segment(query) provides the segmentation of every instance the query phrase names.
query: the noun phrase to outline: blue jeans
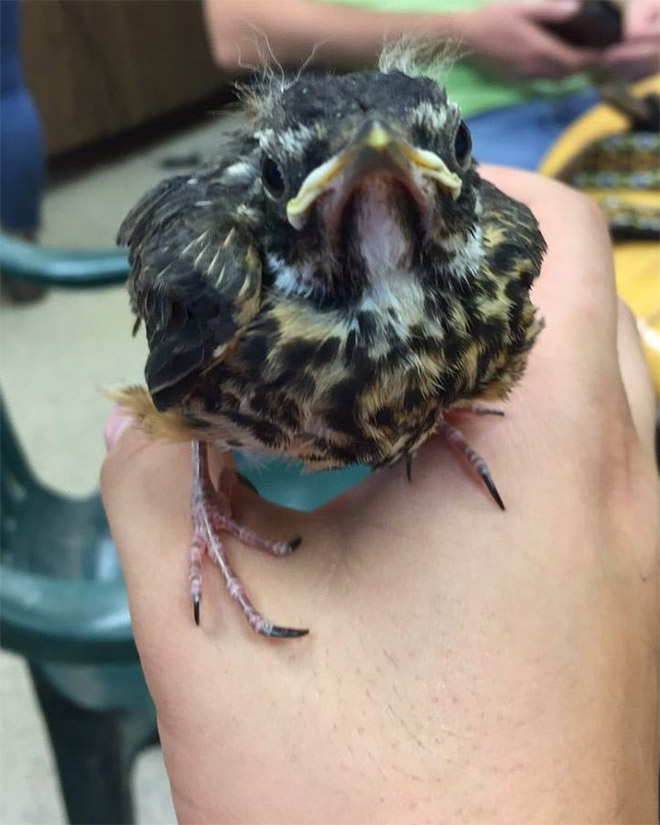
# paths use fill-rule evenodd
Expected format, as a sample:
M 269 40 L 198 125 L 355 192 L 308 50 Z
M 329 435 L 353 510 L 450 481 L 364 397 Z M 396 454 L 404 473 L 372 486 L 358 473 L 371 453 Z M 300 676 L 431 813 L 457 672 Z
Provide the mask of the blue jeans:
M 479 162 L 497 164 L 529 170 L 536 170 L 545 154 L 562 132 L 579 116 L 598 102 L 598 96 L 594 90 L 588 89 L 564 97 L 531 101 L 524 104 L 493 110 L 468 118 L 466 122 L 471 130 L 474 156 Z
M 0 0 L 0 224 L 3 229 L 17 231 L 33 231 L 38 227 L 41 196 L 45 180 L 46 161 L 42 129 L 40 119 L 24 81 L 20 65 L 20 12 L 17 0 Z

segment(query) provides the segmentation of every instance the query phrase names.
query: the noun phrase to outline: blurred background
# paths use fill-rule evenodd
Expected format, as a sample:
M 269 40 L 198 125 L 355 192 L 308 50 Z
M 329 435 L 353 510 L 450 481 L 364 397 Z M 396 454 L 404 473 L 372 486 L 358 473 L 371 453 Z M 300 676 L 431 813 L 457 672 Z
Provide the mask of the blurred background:
M 120 573 L 96 494 L 108 405 L 103 388 L 141 381 L 147 349 L 142 336 L 131 337 L 132 318 L 123 282 L 127 273 L 124 253 L 113 250 L 117 227 L 136 199 L 165 176 L 192 169 L 223 147 L 223 135 L 244 121 L 231 81 L 264 56 L 295 67 L 319 45 L 309 70 L 373 65 L 384 35 L 422 30 L 467 42 L 469 55 L 447 76 L 450 92 L 467 112 L 477 159 L 535 168 L 588 191 L 603 205 L 615 237 L 619 288 L 637 314 L 651 369 L 660 393 L 660 309 L 658 114 L 658 3 L 633 0 L 641 23 L 619 4 L 542 2 L 531 18 L 507 7 L 506 25 L 521 41 L 491 24 L 502 8 L 479 0 L 423 0 L 408 2 L 285 0 L 281 3 L 183 0 L 1 0 L 0 5 L 1 294 L 2 424 L 2 591 L 0 823 L 120 822 L 165 823 L 175 821 L 155 729 L 155 718 L 137 663 Z
M 181 166 L 188 169 L 219 148 L 222 130 L 232 126 L 239 114 L 222 110 L 231 96 L 224 74 L 211 59 L 199 2 L 76 2 L 2 0 L 2 228 L 16 238 L 29 238 L 43 248 L 112 251 L 118 226 L 128 210 L 147 189 Z M 104 449 L 103 426 L 109 407 L 103 388 L 141 380 L 147 350 L 142 337 L 131 337 L 132 320 L 119 266 L 117 285 L 71 289 L 35 285 L 9 278 L 3 265 L 1 307 L 2 392 L 17 437 L 41 483 L 68 497 L 87 497 L 95 492 Z M 0 657 L 1 710 L 0 821 L 6 823 L 58 823 L 67 821 L 55 760 L 28 666 L 19 653 L 3 651 Z M 130 778 L 137 822 L 175 823 L 160 750 L 155 745 L 142 750 Z M 134 699 L 112 698 L 113 680 L 102 675 L 94 684 L 77 683 L 69 674 L 51 670 L 45 676 L 63 690 L 75 706 L 100 691 L 102 696 L 90 699 L 89 725 L 97 737 L 120 736 L 107 719 L 114 710 L 125 717 Z M 91 769 L 108 770 L 103 761 L 119 753 L 117 747 L 104 757 L 95 740 L 56 731 L 64 741 L 62 758 L 75 794 L 88 797 L 98 792 L 74 765 L 87 748 Z M 106 818 L 92 819 L 94 812 L 82 810 L 77 821 L 116 821 L 117 809 L 106 808 Z M 72 726 L 72 707 L 57 707 L 47 706 Z M 38 543 L 46 555 L 65 551 L 56 540 L 50 549 L 42 538 Z M 32 638 L 16 641 L 30 655 Z M 3 591 L 3 604 L 8 608 L 14 593 Z M 4 642 L 16 628 L 3 626 Z M 136 705 L 141 704 L 140 689 L 134 690 Z M 29 566 L 42 572 L 38 559 Z M 3 452 L 4 479 L 8 454 Z

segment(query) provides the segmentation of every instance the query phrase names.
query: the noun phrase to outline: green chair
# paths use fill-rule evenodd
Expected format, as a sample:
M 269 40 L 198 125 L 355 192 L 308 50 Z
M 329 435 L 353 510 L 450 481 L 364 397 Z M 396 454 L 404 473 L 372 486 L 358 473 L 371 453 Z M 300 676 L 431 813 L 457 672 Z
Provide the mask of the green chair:
M 43 248 L 23 241 L 2 232 L 0 236 L 0 272 L 16 281 L 35 286 L 56 287 L 73 289 L 101 287 L 123 283 L 126 279 L 129 271 L 126 252 L 119 250 L 87 251 Z
M 134 644 L 124 585 L 99 495 L 74 500 L 44 486 L 34 475 L 21 448 L 4 403 L 0 397 L 0 508 L 1 565 L 0 592 L 0 626 L 2 646 L 26 657 L 51 740 L 68 817 L 71 823 L 133 823 L 134 819 L 129 779 L 131 764 L 139 749 L 157 741 L 155 710 L 146 687 Z M 0 268 L 10 277 L 29 284 L 78 288 L 121 283 L 127 276 L 126 256 L 120 252 L 88 253 L 44 250 L 2 235 L 0 246 Z
M 1 532 L 0 625 L 2 646 L 26 657 L 52 742 L 70 823 L 130 823 L 134 821 L 129 781 L 131 763 L 140 748 L 157 741 L 155 711 L 145 685 L 133 640 L 125 589 L 99 496 L 74 500 L 42 485 L 29 467 L 4 404 L 0 398 L 1 462 Z M 4 235 L 0 239 L 0 271 L 19 282 L 43 287 L 92 288 L 123 282 L 128 273 L 125 253 L 117 251 L 89 252 L 43 249 Z M 296 465 L 273 461 L 254 468 L 238 460 L 242 472 L 267 499 L 302 510 L 313 509 L 354 484 L 369 472 L 365 467 L 301 477 Z

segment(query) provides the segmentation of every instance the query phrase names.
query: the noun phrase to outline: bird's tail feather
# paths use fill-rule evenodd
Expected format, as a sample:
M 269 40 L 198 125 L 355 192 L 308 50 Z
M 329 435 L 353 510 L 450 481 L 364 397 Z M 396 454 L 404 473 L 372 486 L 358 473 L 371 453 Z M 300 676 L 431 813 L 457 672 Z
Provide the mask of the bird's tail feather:
M 151 436 L 172 441 L 189 441 L 196 436 L 191 431 L 190 425 L 182 415 L 173 411 L 162 411 L 157 410 L 146 387 L 139 385 L 132 385 L 120 389 L 107 391 L 108 397 L 134 416 L 139 428 Z

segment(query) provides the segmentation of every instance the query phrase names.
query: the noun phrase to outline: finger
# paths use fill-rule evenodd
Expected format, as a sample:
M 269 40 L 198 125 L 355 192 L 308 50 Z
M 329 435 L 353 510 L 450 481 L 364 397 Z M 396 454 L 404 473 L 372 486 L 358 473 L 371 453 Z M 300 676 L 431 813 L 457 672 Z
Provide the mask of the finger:
M 528 19 L 538 22 L 545 23 L 562 22 L 578 14 L 581 7 L 581 3 L 573 0 L 556 0 L 553 2 L 527 2 L 515 5 Z
M 159 542 L 163 528 L 181 533 L 185 538 L 189 530 L 188 502 L 190 497 L 191 473 L 190 445 L 186 443 L 170 443 L 154 440 L 139 429 L 132 420 L 120 411 L 113 411 L 106 426 L 110 448 L 102 467 L 100 483 L 102 497 L 112 532 L 121 556 L 137 537 L 139 542 L 148 533 L 150 540 L 140 542 L 145 549 L 159 543 L 164 549 L 170 545 L 170 541 Z M 129 557 L 124 560 L 130 569 L 133 559 Z
M 636 320 L 630 310 L 623 302 L 618 301 L 617 349 L 622 379 L 632 418 L 642 445 L 651 453 L 655 436 L 656 400 L 654 390 L 638 332 Z
M 107 450 L 110 450 L 119 439 L 125 430 L 126 430 L 133 424 L 133 419 L 129 412 L 122 408 L 119 404 L 115 404 L 112 408 L 105 425 L 104 432 L 104 439 Z
M 645 37 L 628 40 L 614 44 L 608 48 L 602 53 L 605 58 L 633 59 L 640 58 L 652 59 L 657 55 L 660 50 L 656 39 L 649 37 Z
M 659 33 L 657 30 L 660 19 L 660 6 L 658 6 L 657 0 L 631 0 L 625 4 L 624 13 L 624 37 L 626 40 L 630 38 L 649 36 L 653 36 L 657 37 Z
M 529 31 L 528 44 L 544 64 L 546 76 L 558 78 L 583 71 L 598 63 L 599 53 L 595 50 L 574 46 L 544 28 L 544 24 L 560 23 L 573 17 L 580 12 L 580 3 L 558 2 L 526 3 L 519 7 L 527 19 L 537 25 Z
M 614 45 L 604 52 L 602 58 L 602 63 L 606 66 L 631 79 L 636 79 L 651 74 L 660 67 L 660 50 L 655 42 L 644 40 L 630 41 Z
M 544 62 L 549 76 L 558 78 L 584 71 L 593 66 L 598 64 L 600 57 L 600 53 L 594 50 L 576 47 L 562 40 L 558 37 L 540 28 L 535 28 L 528 41 L 531 49 L 535 51 Z

